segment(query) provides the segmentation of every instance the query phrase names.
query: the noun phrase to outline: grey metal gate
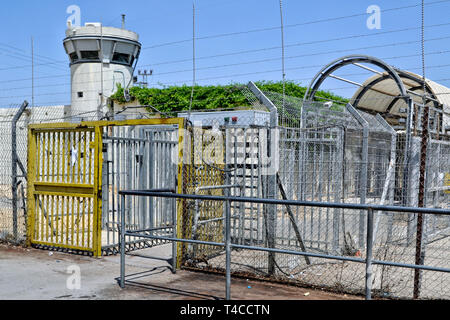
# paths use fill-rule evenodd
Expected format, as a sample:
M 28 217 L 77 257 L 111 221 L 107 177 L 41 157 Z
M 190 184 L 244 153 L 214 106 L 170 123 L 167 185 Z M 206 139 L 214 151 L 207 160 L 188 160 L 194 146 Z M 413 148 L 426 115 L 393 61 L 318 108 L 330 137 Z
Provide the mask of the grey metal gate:
M 119 240 L 118 228 L 119 224 L 120 200 L 118 192 L 123 189 L 134 190 L 175 190 L 177 185 L 178 143 L 178 127 L 170 125 L 151 125 L 149 126 L 127 126 L 110 128 L 104 133 L 103 168 L 102 249 L 105 254 L 114 254 L 118 252 Z M 169 199 L 156 199 L 136 197 L 127 199 L 126 208 L 126 226 L 131 230 L 156 229 L 153 234 L 159 233 L 163 234 L 172 233 L 172 228 L 176 207 L 175 200 Z M 129 250 L 139 249 L 165 243 L 165 241 L 158 240 L 144 241 L 130 237 L 126 247 Z

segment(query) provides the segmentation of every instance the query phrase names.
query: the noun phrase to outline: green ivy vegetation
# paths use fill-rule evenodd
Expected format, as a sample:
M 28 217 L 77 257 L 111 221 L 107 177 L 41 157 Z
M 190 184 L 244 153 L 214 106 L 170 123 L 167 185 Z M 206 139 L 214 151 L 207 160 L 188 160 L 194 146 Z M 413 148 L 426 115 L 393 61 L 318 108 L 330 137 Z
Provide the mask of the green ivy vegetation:
M 184 85 L 182 86 L 171 86 L 163 88 L 148 88 L 134 87 L 130 88 L 129 93 L 132 101 L 137 101 L 141 105 L 146 106 L 150 105 L 156 108 L 163 113 L 173 114 L 183 111 L 188 110 L 190 102 L 192 87 Z M 243 94 L 241 88 L 245 85 L 236 83 L 238 84 L 221 85 L 199 86 L 194 86 L 194 100 L 192 110 L 223 109 L 252 106 Z M 285 82 L 285 91 L 286 95 L 298 98 L 303 98 L 307 88 L 300 85 L 292 81 Z M 267 91 L 279 93 L 283 93 L 283 83 L 280 81 L 276 82 L 272 81 L 259 81 L 254 83 L 263 91 Z M 341 102 L 345 104 L 349 101 L 344 98 L 327 91 L 318 91 L 315 97 L 321 97 Z M 126 104 L 123 88 L 119 86 L 115 94 L 110 97 L 114 103 L 121 104 Z

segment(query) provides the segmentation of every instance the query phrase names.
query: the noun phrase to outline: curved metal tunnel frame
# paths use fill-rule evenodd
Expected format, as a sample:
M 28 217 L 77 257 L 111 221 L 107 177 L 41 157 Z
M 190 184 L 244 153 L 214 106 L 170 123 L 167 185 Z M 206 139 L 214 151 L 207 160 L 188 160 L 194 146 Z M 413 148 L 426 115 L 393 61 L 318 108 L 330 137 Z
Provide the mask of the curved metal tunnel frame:
M 382 81 L 391 78 L 396 83 L 399 90 L 399 95 L 393 97 L 393 99 L 382 114 L 390 113 L 391 109 L 400 99 L 404 99 L 408 107 L 413 103 L 412 95 L 418 96 L 434 103 L 434 107 L 438 108 L 440 104 L 436 97 L 433 93 L 428 84 L 424 84 L 424 80 L 405 71 L 396 68 L 392 66 L 380 59 L 372 56 L 355 54 L 357 55 L 349 55 L 336 59 L 325 66 L 314 76 L 305 93 L 303 102 L 313 101 L 316 93 L 324 81 L 329 77 L 355 85 L 363 88 L 351 105 L 355 108 L 366 109 L 359 106 L 359 102 L 366 93 L 371 90 L 378 91 L 373 87 Z M 347 65 L 354 65 L 377 74 L 382 76 L 365 85 L 333 75 L 333 72 Z M 417 86 L 407 89 L 402 79 L 406 79 L 416 82 Z M 384 70 L 386 74 L 361 64 L 362 63 L 371 64 Z M 422 94 L 416 93 L 415 91 L 423 88 L 424 86 L 426 93 Z M 411 125 L 410 113 L 408 109 L 407 123 Z M 389 94 L 384 92 L 379 92 L 383 94 Z
M 380 59 L 372 56 L 355 54 L 356 55 L 348 55 L 337 59 L 324 66 L 313 78 L 304 95 L 303 103 L 306 104 L 313 101 L 316 93 L 324 81 L 329 77 L 342 81 L 356 85 L 364 88 L 354 101 L 353 108 L 358 108 L 358 103 L 363 96 L 370 90 L 375 90 L 373 86 L 385 79 L 390 78 L 395 82 L 399 90 L 399 95 L 394 97 L 388 108 L 393 106 L 399 99 L 403 99 L 407 105 L 406 137 L 404 167 L 407 173 L 408 164 L 411 154 L 411 146 L 412 136 L 411 138 L 412 123 L 414 115 L 414 102 L 411 95 L 417 95 L 426 99 L 437 102 L 437 100 L 426 94 L 423 95 L 415 93 L 416 88 L 407 89 L 401 78 L 406 78 L 416 82 L 423 87 L 423 80 L 415 77 L 407 72 L 397 69 Z M 376 79 L 367 85 L 365 85 L 333 75 L 333 72 L 347 65 L 354 65 L 369 71 L 382 75 L 380 71 L 375 70 L 359 63 L 371 64 L 384 70 L 387 73 L 381 77 Z M 304 127 L 304 110 L 302 107 L 301 118 L 301 127 Z M 407 188 L 403 188 L 405 193 L 403 198 L 408 199 Z M 408 174 L 404 174 L 404 181 L 408 181 Z M 428 87 L 427 92 L 431 93 Z
M 377 71 L 358 64 L 361 63 L 368 63 L 379 67 L 386 71 L 389 77 L 395 81 L 399 89 L 400 93 L 399 98 L 404 98 L 406 102 L 410 97 L 399 74 L 395 68 L 381 60 L 372 56 L 362 55 L 349 55 L 337 59 L 331 62 L 321 69 L 313 78 L 304 96 L 304 102 L 314 99 L 315 94 L 325 80 L 329 77 L 333 77 L 332 73 L 337 70 L 347 65 L 355 65 L 378 74 Z M 349 82 L 351 81 L 336 77 L 339 80 Z M 350 83 L 357 84 L 354 81 Z

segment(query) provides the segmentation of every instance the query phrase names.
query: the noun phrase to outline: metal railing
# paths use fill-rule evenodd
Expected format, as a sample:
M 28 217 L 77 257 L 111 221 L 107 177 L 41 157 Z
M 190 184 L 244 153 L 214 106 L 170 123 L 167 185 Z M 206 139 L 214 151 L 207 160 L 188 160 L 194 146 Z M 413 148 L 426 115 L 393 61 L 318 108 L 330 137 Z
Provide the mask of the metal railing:
M 450 273 L 450 269 L 432 266 L 392 262 L 373 259 L 374 229 L 374 212 L 381 211 L 387 211 L 401 213 L 410 213 L 444 215 L 450 215 L 450 210 L 430 208 L 408 207 L 365 204 L 356 204 L 286 200 L 259 198 L 225 196 L 195 195 L 181 194 L 162 192 L 158 190 L 142 191 L 123 190 L 119 192 L 121 198 L 120 219 L 120 287 L 125 288 L 125 236 L 164 240 L 176 243 L 176 242 L 217 246 L 225 248 L 226 260 L 226 299 L 230 301 L 231 293 L 231 249 L 242 249 L 262 251 L 273 253 L 289 254 L 310 257 L 346 261 L 365 264 L 365 298 L 369 301 L 372 297 L 372 282 L 373 274 L 372 270 L 374 265 L 380 265 Z M 366 258 L 315 253 L 311 252 L 279 249 L 236 244 L 231 241 L 231 202 L 252 203 L 271 205 L 300 206 L 313 207 L 347 209 L 361 210 L 366 211 L 367 216 L 366 249 Z M 127 230 L 125 224 L 125 200 L 126 196 L 137 196 L 208 201 L 225 201 L 225 239 L 223 243 L 180 238 L 176 237 L 176 217 L 174 213 L 172 236 L 161 236 L 141 233 L 150 232 L 154 230 Z M 176 250 L 172 249 L 172 271 L 175 272 L 176 262 Z

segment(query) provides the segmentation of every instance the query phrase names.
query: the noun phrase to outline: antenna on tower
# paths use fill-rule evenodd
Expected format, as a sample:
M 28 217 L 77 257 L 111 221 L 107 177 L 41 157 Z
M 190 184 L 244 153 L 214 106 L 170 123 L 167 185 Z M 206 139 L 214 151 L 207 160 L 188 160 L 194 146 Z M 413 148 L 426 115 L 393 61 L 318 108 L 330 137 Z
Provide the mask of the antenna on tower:
M 140 76 L 142 77 L 142 81 L 138 82 L 137 84 L 144 88 L 147 88 L 148 86 L 148 77 L 153 75 L 153 70 L 148 70 L 144 69 L 146 70 L 138 70 L 138 76 Z
M 125 19 L 126 15 L 124 14 L 120 15 L 122 16 L 122 29 L 125 29 Z

